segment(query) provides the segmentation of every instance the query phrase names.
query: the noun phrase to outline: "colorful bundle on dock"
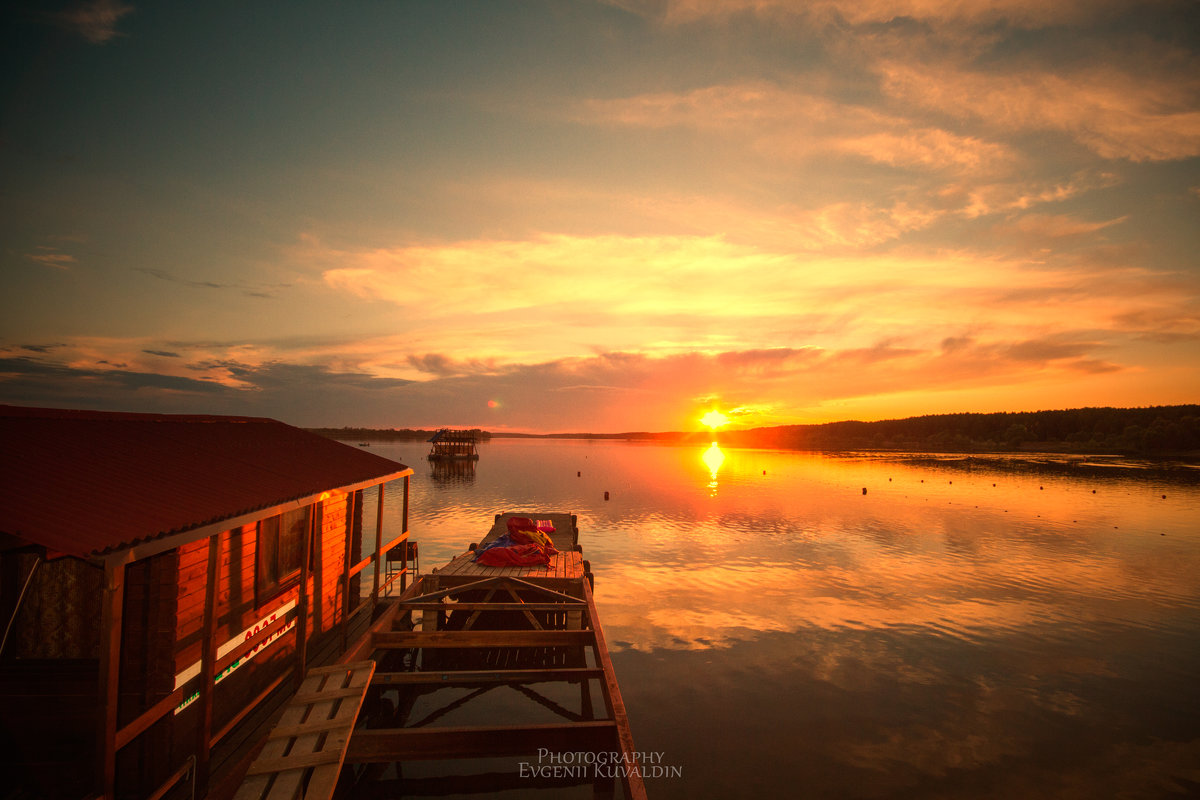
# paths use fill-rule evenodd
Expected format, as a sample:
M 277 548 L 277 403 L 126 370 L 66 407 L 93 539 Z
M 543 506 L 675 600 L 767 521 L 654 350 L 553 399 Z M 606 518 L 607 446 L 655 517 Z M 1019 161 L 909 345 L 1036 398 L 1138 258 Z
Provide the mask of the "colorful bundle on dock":
M 479 548 L 476 552 L 474 561 L 491 566 L 507 566 L 548 565 L 552 557 L 558 552 L 548 534 L 554 532 L 554 527 L 549 520 L 534 520 L 522 517 L 512 517 L 507 520 L 508 532 L 494 541 Z

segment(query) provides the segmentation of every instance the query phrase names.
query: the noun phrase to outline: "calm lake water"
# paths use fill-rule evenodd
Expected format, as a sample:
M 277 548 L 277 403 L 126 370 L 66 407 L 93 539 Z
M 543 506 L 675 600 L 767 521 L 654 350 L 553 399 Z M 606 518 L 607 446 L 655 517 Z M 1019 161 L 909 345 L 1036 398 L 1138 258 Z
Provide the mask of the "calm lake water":
M 420 544 L 422 570 L 439 566 L 485 534 L 496 512 L 569 511 L 578 514 L 581 543 L 595 575 L 596 599 L 639 750 L 660 752 L 683 776 L 646 781 L 651 798 L 1200 798 L 1200 470 L 1180 464 L 1166 470 L 1114 459 L 938 457 L 872 453 L 831 455 L 711 447 L 553 440 L 497 440 L 483 446 L 473 474 L 434 474 L 421 443 L 371 444 L 371 451 L 412 465 L 410 536 Z M 385 498 L 385 530 L 399 530 L 398 491 Z

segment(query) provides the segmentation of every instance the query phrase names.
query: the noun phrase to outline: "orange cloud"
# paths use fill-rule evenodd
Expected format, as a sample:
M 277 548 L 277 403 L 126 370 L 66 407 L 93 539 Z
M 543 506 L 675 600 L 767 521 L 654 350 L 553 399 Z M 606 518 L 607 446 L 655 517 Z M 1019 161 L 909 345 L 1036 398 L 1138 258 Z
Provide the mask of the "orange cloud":
M 671 24 L 682 24 L 704 19 L 722 20 L 734 15 L 748 12 L 772 18 L 791 17 L 843 20 L 856 25 L 888 22 L 902 16 L 930 22 L 984 24 L 1004 22 L 1027 27 L 1036 27 L 1095 19 L 1099 15 L 1135 5 L 1135 0 L 1066 0 L 1050 3 L 1033 0 L 993 0 L 989 2 L 964 2 L 960 0 L 810 0 L 801 4 L 790 0 L 608 0 L 611 4 Z
M 764 82 L 714 85 L 680 93 L 666 92 L 584 102 L 577 113 L 576 120 L 589 123 L 651 128 L 686 127 L 750 141 L 757 152 L 768 158 L 800 161 L 824 155 L 850 156 L 891 166 L 916 167 L 958 173 L 990 173 L 1010 165 L 1015 156 L 1006 145 L 915 123 L 911 120 L 858 105 L 843 103 L 805 91 Z
M 1082 69 L 1065 73 L 1031 70 L 991 73 L 969 72 L 948 64 L 927 65 L 893 62 L 880 65 L 884 91 L 898 100 L 956 116 L 969 115 L 1005 130 L 1060 130 L 1104 158 L 1143 161 L 1175 160 L 1200 155 L 1200 111 L 1195 110 L 1200 91 L 1200 65 L 1183 63 L 1174 66 L 1190 70 L 1185 78 L 1171 70 L 1158 74 L 1136 74 L 1109 67 Z

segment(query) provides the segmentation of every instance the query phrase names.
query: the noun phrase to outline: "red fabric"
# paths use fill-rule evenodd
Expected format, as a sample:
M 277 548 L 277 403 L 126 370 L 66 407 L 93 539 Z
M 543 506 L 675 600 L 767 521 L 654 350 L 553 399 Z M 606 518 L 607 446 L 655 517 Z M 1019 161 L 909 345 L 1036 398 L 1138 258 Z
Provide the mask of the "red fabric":
M 532 519 L 523 517 L 510 517 L 507 521 L 507 528 L 509 533 L 515 533 L 521 531 L 527 531 L 537 530 L 537 525 Z
M 491 566 L 521 566 L 538 564 L 549 565 L 551 554 L 548 549 L 536 544 L 520 544 L 509 547 L 495 547 L 489 548 L 477 554 L 476 562 Z

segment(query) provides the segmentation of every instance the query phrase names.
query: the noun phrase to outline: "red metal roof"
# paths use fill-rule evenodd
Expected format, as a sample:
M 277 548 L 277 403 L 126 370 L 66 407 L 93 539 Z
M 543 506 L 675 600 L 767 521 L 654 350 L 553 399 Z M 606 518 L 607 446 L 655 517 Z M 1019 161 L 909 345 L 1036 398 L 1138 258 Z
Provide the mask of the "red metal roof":
M 55 550 L 81 556 L 106 553 L 165 535 L 185 531 L 286 502 L 362 483 L 392 479 L 409 470 L 402 464 L 268 418 L 135 414 L 0 406 L 0 532 Z

